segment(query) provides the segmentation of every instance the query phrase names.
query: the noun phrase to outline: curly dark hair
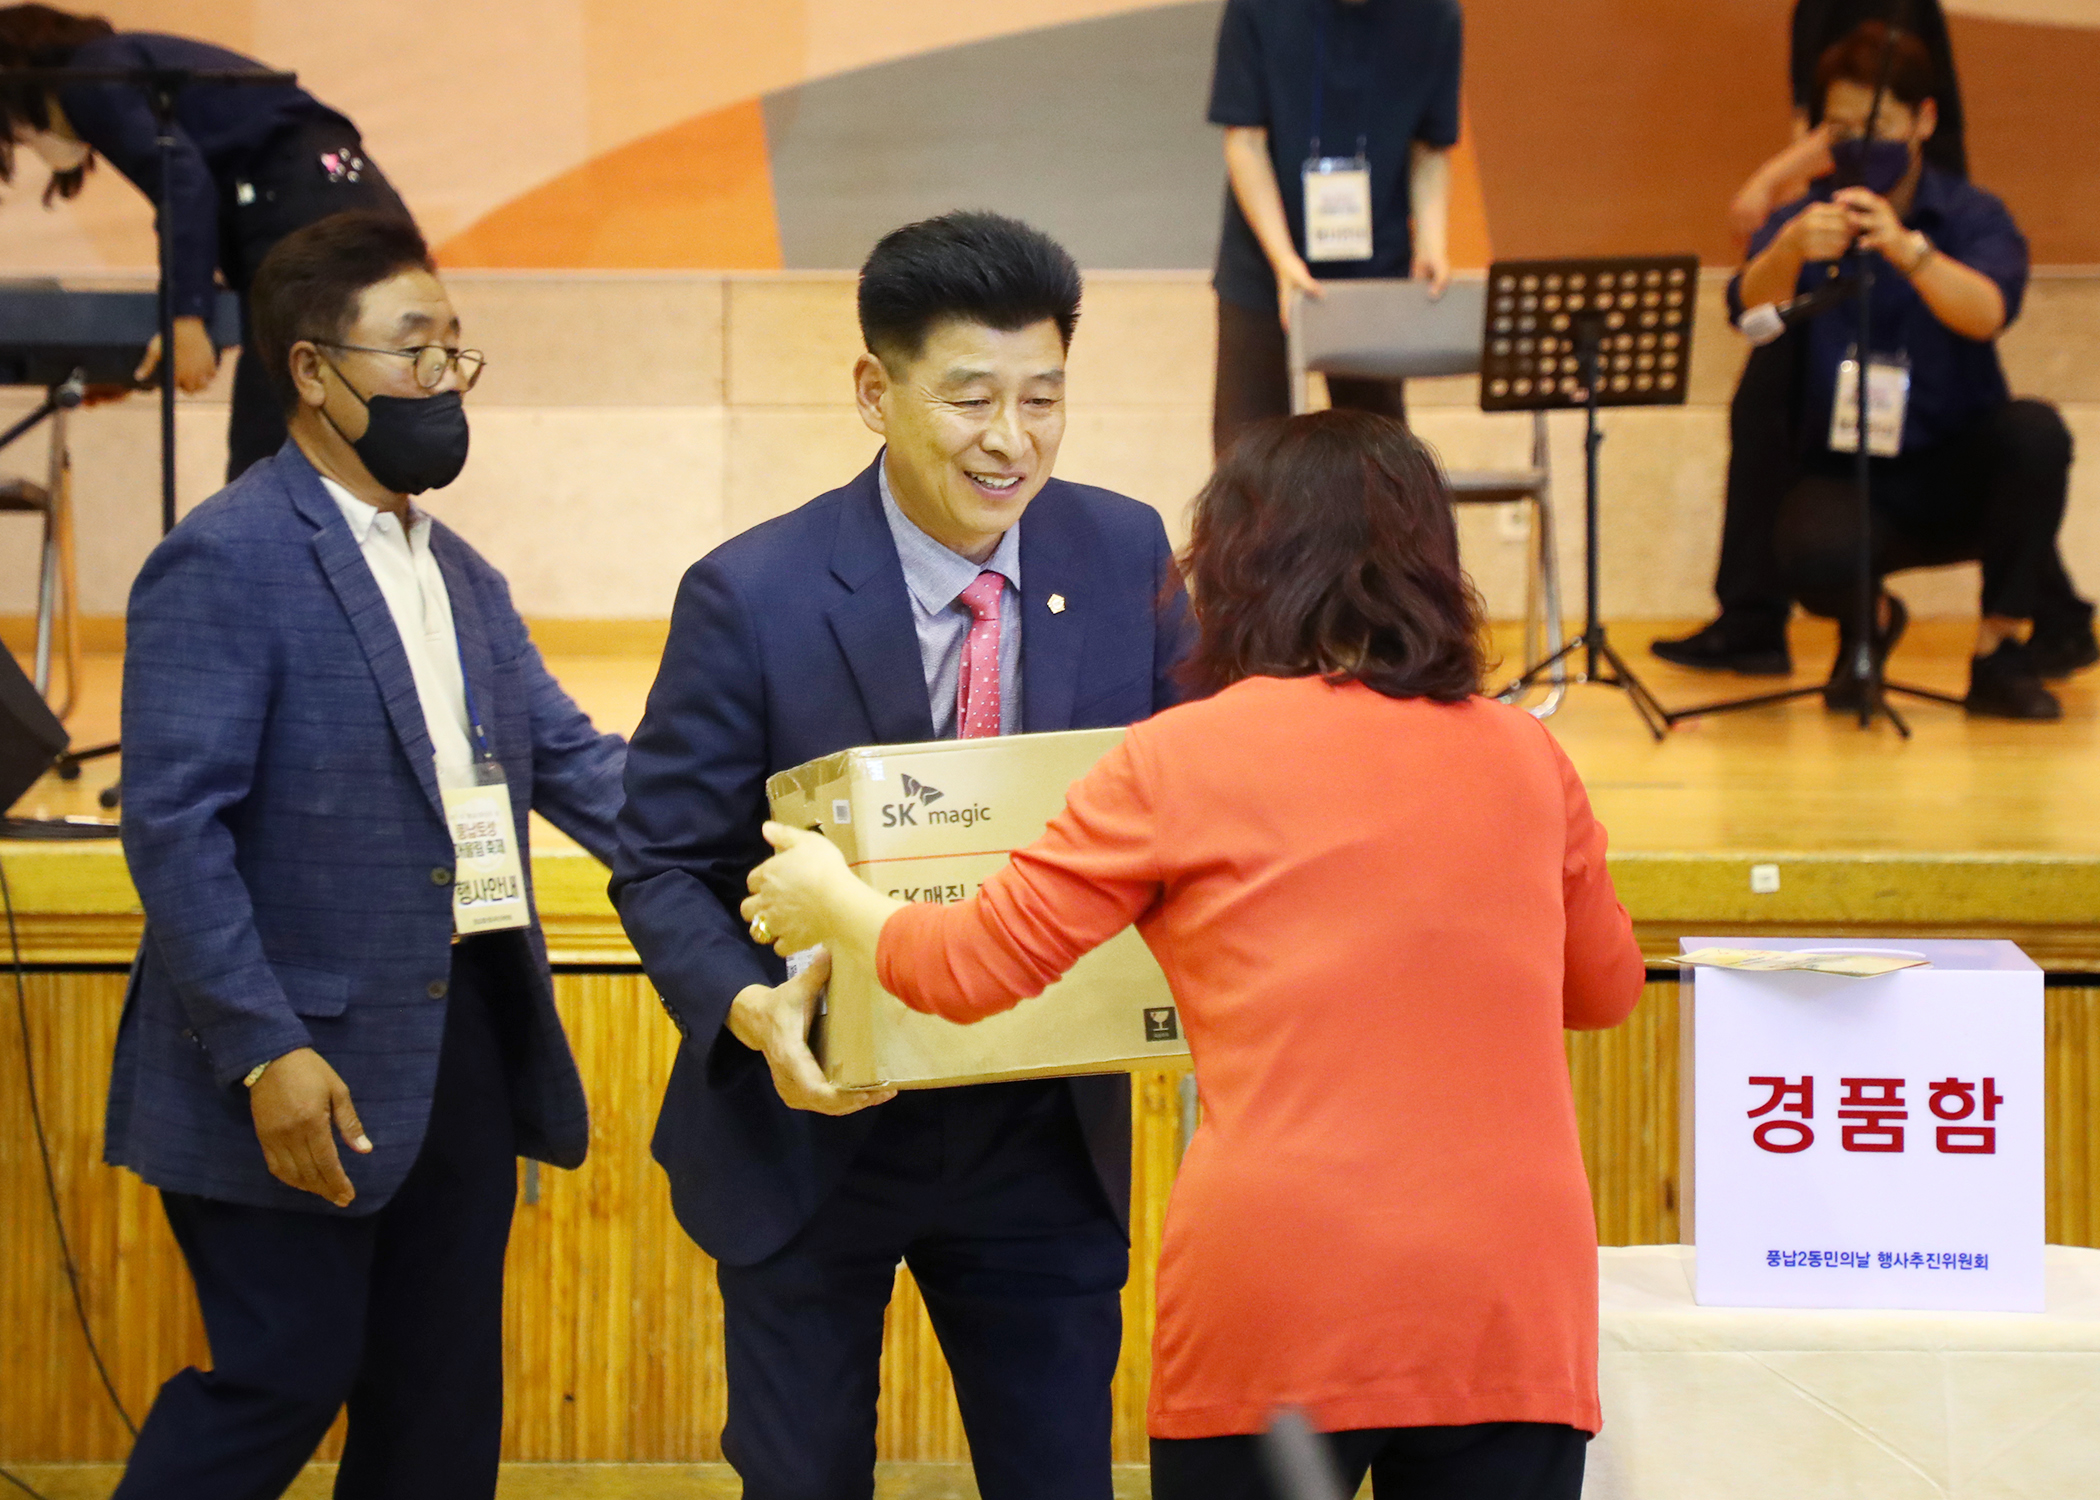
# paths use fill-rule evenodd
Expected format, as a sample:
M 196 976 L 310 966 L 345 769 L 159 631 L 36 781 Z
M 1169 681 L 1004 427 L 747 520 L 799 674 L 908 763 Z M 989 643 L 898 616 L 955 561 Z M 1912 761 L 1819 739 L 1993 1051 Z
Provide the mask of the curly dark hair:
M 1462 567 L 1449 491 L 1436 458 L 1401 422 L 1361 411 L 1333 410 L 1262 422 L 1248 429 L 1226 454 L 1198 498 L 1184 565 L 1200 641 L 1181 669 L 1190 688 L 1211 693 L 1249 676 L 1322 677 L 1331 683 L 1360 682 L 1386 696 L 1456 702 L 1479 692 L 1483 668 L 1482 603 Z
M 102 17 L 78 15 L 41 4 L 20 4 L 0 7 L 0 68 L 64 66 L 80 46 L 115 34 L 112 24 Z M 50 91 L 38 84 L 0 85 L 0 184 L 13 183 L 17 135 L 22 130 L 43 131 L 50 127 Z M 94 159 L 92 155 L 79 168 L 51 174 L 41 197 L 45 206 L 78 195 Z

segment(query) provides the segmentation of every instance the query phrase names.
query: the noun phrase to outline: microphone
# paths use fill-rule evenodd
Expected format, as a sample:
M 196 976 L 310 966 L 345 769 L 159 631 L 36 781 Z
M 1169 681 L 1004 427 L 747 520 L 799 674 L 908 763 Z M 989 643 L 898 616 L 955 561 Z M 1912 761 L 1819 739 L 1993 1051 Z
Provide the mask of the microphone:
M 1778 303 L 1764 303 L 1745 311 L 1738 322 L 1739 329 L 1753 345 L 1768 345 L 1788 330 L 1821 314 L 1842 302 L 1858 288 L 1859 277 L 1848 274 L 1833 278 L 1815 290 Z

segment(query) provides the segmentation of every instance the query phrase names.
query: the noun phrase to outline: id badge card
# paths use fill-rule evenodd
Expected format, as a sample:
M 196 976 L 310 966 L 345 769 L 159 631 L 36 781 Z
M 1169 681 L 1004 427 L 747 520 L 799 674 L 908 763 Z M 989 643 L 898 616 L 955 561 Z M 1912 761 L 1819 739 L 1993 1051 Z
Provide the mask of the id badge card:
M 1316 157 L 1306 161 L 1302 176 L 1308 263 L 1368 260 L 1373 252 L 1370 169 L 1366 158 Z
M 500 761 L 478 760 L 470 767 L 442 774 L 440 791 L 455 851 L 453 894 L 455 932 L 461 936 L 527 926 L 530 919 L 509 791 Z
M 1911 376 L 1908 359 L 1901 355 L 1877 355 L 1868 360 L 1868 449 L 1871 456 L 1894 457 L 1900 454 Z M 1834 452 L 1857 453 L 1859 370 L 1856 346 L 1839 365 L 1828 446 Z

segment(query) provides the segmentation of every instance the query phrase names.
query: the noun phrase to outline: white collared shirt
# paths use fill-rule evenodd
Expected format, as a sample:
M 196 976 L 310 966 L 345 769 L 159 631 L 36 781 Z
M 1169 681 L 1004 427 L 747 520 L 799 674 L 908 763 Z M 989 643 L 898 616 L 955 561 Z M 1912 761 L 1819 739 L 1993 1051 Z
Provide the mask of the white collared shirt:
M 405 535 L 397 517 L 362 501 L 334 480 L 322 476 L 322 483 L 338 505 L 388 607 L 409 664 L 441 780 L 445 772 L 470 766 L 473 761 L 461 660 L 447 586 L 430 547 L 431 519 L 411 503 L 409 528 Z

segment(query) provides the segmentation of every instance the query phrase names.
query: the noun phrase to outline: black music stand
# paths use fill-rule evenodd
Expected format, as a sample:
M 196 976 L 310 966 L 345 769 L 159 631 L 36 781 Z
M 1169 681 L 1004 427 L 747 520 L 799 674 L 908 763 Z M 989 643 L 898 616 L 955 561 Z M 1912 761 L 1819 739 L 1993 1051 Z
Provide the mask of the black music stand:
M 1869 368 L 1871 361 L 1871 299 L 1875 275 L 1874 254 L 1856 246 L 1847 253 L 1848 273 L 1858 278 L 1855 299 L 1855 346 L 1859 366 L 1855 463 L 1854 467 L 1858 530 L 1853 669 L 1862 683 L 1858 722 L 1862 729 L 1870 727 L 1876 715 L 1885 716 L 1903 739 L 1912 737 L 1908 724 L 1887 699 L 1891 692 L 1962 708 L 1965 700 L 1918 686 L 1886 681 L 1884 665 L 1873 650 L 1881 589 L 1873 571 L 1872 540 Z M 1810 686 L 1711 702 L 1666 714 L 1669 725 L 1691 718 L 1777 704 L 1823 692 L 1823 683 Z M 1895 44 L 1908 18 L 1909 0 L 1894 0 L 1888 40 L 1881 55 L 1876 88 L 1865 125 L 1864 142 L 1874 142 L 1893 64 Z
M 1499 261 L 1489 268 L 1482 359 L 1481 408 L 1486 411 L 1581 409 L 1585 412 L 1585 622 L 1583 631 L 1550 656 L 1530 665 L 1500 695 L 1513 698 L 1578 651 L 1584 654 L 1578 681 L 1623 689 L 1654 739 L 1663 739 L 1672 717 L 1611 644 L 1599 613 L 1599 408 L 1606 406 L 1682 405 L 1686 397 L 1698 280 L 1697 256 L 1678 256 Z

